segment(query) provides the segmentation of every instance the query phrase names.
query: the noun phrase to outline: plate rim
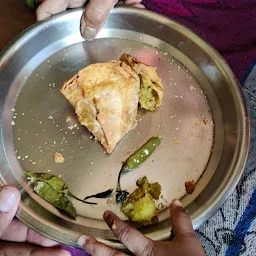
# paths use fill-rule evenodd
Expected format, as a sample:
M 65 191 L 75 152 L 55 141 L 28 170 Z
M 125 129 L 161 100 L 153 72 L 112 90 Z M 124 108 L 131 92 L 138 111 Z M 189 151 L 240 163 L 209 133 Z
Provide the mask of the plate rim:
M 116 7 L 110 13 L 116 13 L 123 14 L 128 12 L 132 12 L 136 14 L 150 14 L 152 18 L 164 22 L 164 23 L 169 22 L 168 26 L 176 26 L 176 28 L 182 28 L 182 34 L 186 34 L 186 36 L 195 38 L 201 44 L 214 56 L 216 61 L 225 67 L 225 72 L 230 83 L 234 85 L 233 88 L 235 94 L 240 100 L 240 110 L 242 114 L 241 126 L 243 137 L 239 140 L 240 145 L 237 159 L 231 178 L 228 182 L 225 187 L 214 200 L 214 204 L 209 207 L 205 212 L 200 214 L 193 222 L 194 228 L 199 227 L 202 223 L 216 212 L 231 194 L 233 192 L 243 173 L 249 151 L 250 139 L 250 121 L 245 99 L 238 81 L 233 72 L 225 60 L 218 51 L 213 48 L 210 44 L 188 27 L 166 16 L 147 10 L 143 10 L 126 7 Z M 44 21 L 37 22 L 25 30 L 12 40 L 0 53 L 0 69 L 7 58 L 15 52 L 15 49 L 21 44 L 25 43 L 33 33 L 37 33 L 54 20 L 59 20 L 73 13 L 77 13 L 78 16 L 82 14 L 83 8 L 76 8 L 78 9 L 69 10 L 54 16 Z M 124 247 L 120 244 L 106 240 L 98 239 L 106 244 L 115 248 L 124 249 Z M 20 209 L 17 213 L 17 217 L 25 222 L 29 227 L 34 228 L 24 219 L 24 211 L 21 206 Z M 161 240 L 167 239 L 169 236 L 169 231 L 167 231 L 161 235 Z M 65 244 L 75 247 L 79 247 L 72 242 L 69 243 L 65 240 Z M 2 112 L 4 101 L 0 106 Z M 52 236 L 46 234 L 44 235 L 52 239 Z M 2 141 L 2 135 L 0 138 Z M 55 228 L 57 227 L 53 226 L 51 227 Z

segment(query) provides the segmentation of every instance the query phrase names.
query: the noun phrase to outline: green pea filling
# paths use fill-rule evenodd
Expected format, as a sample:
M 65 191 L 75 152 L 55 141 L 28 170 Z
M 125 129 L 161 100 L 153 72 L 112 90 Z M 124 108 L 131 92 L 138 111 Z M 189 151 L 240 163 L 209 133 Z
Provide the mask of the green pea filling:
M 146 76 L 142 75 L 140 75 L 141 84 L 140 85 L 139 100 L 141 108 L 143 108 L 150 111 L 154 111 L 156 107 L 157 101 L 157 94 L 155 90 L 153 88 L 153 84 L 150 79 Z

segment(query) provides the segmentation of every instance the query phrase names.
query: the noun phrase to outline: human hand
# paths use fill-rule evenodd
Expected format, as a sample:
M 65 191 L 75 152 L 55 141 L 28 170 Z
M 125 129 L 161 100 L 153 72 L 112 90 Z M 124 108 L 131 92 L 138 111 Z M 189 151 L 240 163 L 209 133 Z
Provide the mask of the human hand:
M 80 27 L 82 36 L 89 41 L 94 39 L 99 31 L 102 27 L 105 21 L 111 10 L 119 0 L 90 0 L 82 16 L 81 21 L 81 25 Z M 68 8 L 74 8 L 83 7 L 87 2 L 87 0 L 44 0 L 42 4 L 38 7 L 37 12 L 37 19 L 42 20 L 49 17 L 53 15 L 64 11 Z M 125 3 L 128 6 L 139 8 L 146 8 L 141 4 L 142 0 L 126 0 Z
M 126 246 L 126 248 L 136 256 L 170 256 L 206 256 L 205 252 L 201 244 L 194 231 L 190 218 L 181 205 L 180 201 L 174 200 L 171 205 L 170 211 L 171 213 L 171 219 L 174 237 L 173 241 L 165 242 L 154 241 L 144 236 L 137 230 L 133 228 L 121 220 L 114 214 L 108 211 L 104 213 L 104 218 L 108 225 L 119 240 L 121 242 Z M 99 242 L 95 239 L 87 235 L 83 235 L 79 237 L 77 244 L 84 248 L 87 252 L 93 256 L 126 256 L 125 252 L 117 251 Z
M 48 239 L 36 233 L 30 229 L 18 220 L 17 219 L 13 219 L 18 208 L 20 200 L 20 195 L 19 191 L 15 188 L 10 186 L 4 186 L 0 188 L 0 256 L 14 256 L 18 255 L 27 256 L 70 256 L 69 252 L 59 249 L 59 245 L 55 242 Z M 49 248 L 42 248 L 47 247 Z

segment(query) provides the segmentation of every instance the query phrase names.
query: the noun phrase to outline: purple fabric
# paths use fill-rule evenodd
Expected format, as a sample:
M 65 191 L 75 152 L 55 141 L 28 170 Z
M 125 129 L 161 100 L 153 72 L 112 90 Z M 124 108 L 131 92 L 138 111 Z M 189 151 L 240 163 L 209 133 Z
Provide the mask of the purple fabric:
M 256 0 L 144 0 L 143 2 L 146 8 L 165 15 L 187 26 L 200 35 L 217 50 L 222 54 L 238 78 L 241 79 L 245 73 L 249 65 L 253 63 L 256 59 Z
M 144 0 L 143 3 L 147 9 L 166 15 L 175 20 L 187 26 L 203 37 L 208 42 L 217 50 L 222 54 L 233 70 L 237 77 L 241 80 L 249 66 L 251 64 L 256 60 L 256 0 L 150 0 Z M 71 252 L 72 256 L 88 256 L 88 254 L 82 251 L 73 249 L 66 247 L 62 247 Z
M 66 250 L 70 252 L 72 256 L 90 256 L 90 255 L 86 253 L 87 252 L 77 249 L 71 248 L 66 246 L 62 246 L 62 249 Z

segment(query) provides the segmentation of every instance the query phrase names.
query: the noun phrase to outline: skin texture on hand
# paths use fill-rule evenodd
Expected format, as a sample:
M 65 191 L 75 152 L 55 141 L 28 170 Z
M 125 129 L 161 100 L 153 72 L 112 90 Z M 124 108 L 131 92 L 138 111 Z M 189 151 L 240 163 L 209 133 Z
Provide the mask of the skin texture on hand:
M 44 237 L 38 234 L 26 226 L 18 220 L 14 218 L 16 212 L 20 201 L 20 193 L 15 187 L 5 186 L 0 188 L 0 256 L 14 256 L 18 255 L 27 256 L 70 256 L 69 252 L 59 249 L 58 250 L 59 244 Z M 47 247 L 49 248 L 42 248 Z
M 112 9 L 119 0 L 90 0 L 81 18 L 81 34 L 85 39 L 90 41 L 94 39 L 99 31 L 102 27 L 107 17 Z M 38 7 L 37 12 L 37 20 L 43 20 L 50 17 L 55 14 L 65 11 L 68 8 L 76 8 L 85 6 L 88 0 L 44 0 L 44 2 Z M 126 0 L 125 3 L 127 6 L 139 8 L 146 8 L 141 4 L 142 0 Z
M 124 244 L 126 248 L 136 256 L 182 256 L 206 256 L 205 252 L 201 244 L 194 231 L 190 218 L 181 205 L 180 201 L 176 200 L 172 202 L 170 210 L 171 214 L 171 219 L 174 235 L 174 239 L 169 242 L 164 242 L 154 241 L 144 236 L 140 232 L 118 218 L 114 213 L 107 211 L 104 215 L 105 220 L 117 238 Z M 117 251 L 99 242 L 92 237 L 83 235 L 79 238 L 77 243 L 84 248 L 87 252 L 93 256 L 128 256 L 123 252 Z

